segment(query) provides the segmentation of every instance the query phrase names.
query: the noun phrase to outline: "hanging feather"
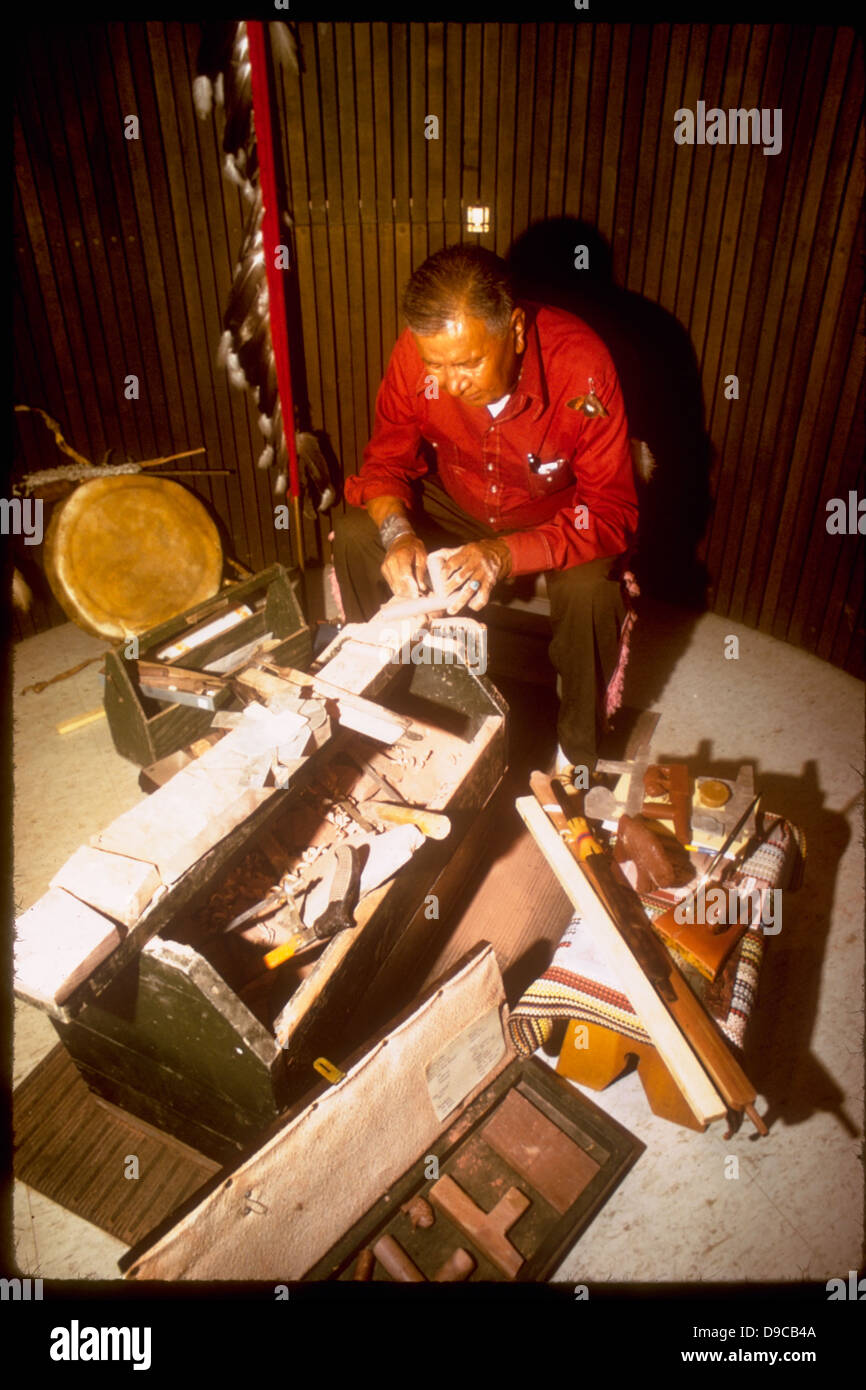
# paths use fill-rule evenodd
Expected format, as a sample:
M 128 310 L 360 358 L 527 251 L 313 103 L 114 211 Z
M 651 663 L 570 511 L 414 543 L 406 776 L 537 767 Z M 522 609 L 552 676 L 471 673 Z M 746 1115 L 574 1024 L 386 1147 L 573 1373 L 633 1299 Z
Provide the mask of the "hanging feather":
M 200 75 L 193 80 L 193 99 L 199 118 L 205 119 L 212 113 L 214 102 L 214 89 L 210 79 L 206 76 Z
M 297 42 L 290 26 L 284 21 L 271 21 L 268 27 L 272 52 L 275 62 L 299 72 L 299 63 Z
M 234 48 L 237 22 L 213 22 L 204 26 L 196 64 L 197 75 L 193 83 L 193 96 L 199 116 L 205 118 L 210 115 L 214 104 L 223 105 L 222 75 Z
M 284 431 L 275 356 L 271 336 L 270 305 L 263 233 L 264 208 L 259 177 L 259 162 L 252 97 L 252 73 L 249 35 L 244 21 L 233 24 L 205 24 L 192 95 L 199 116 L 206 119 L 218 105 L 224 107 L 223 168 L 226 177 L 239 188 L 250 205 L 224 316 L 217 360 L 234 387 L 250 390 L 258 409 L 258 423 L 264 446 L 256 462 L 260 469 L 275 469 L 274 494 L 279 497 L 286 494 L 289 468 L 289 451 Z M 327 462 L 314 433 L 293 433 L 299 480 L 305 494 L 305 513 L 313 516 L 333 506 L 337 493 Z M 298 72 L 302 67 L 295 33 L 285 21 L 273 21 L 267 25 L 274 62 Z M 289 231 L 294 226 L 290 214 L 283 209 L 278 222 Z
M 317 438 L 314 434 L 307 432 L 296 434 L 296 440 L 299 468 L 308 496 L 315 506 L 316 511 L 323 512 L 330 509 L 336 501 L 336 491 L 333 485 L 329 468 Z

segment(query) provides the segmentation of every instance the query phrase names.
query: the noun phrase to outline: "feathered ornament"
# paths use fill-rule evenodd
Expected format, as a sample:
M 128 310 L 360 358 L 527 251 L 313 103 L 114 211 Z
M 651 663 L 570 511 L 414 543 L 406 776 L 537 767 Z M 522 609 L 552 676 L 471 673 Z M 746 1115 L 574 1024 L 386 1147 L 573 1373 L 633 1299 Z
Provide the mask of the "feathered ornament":
M 279 379 L 283 373 L 284 396 L 291 402 L 291 384 L 287 360 L 278 364 L 271 329 L 271 292 L 265 254 L 266 209 L 262 190 L 263 180 L 255 122 L 255 53 L 264 25 L 242 23 L 205 25 L 192 93 L 198 114 L 206 119 L 218 105 L 225 108 L 224 174 L 238 185 L 250 206 L 223 323 L 224 327 L 216 357 L 234 387 L 250 389 L 258 409 L 258 423 L 265 445 L 256 463 L 262 470 L 276 468 L 274 495 L 284 496 L 291 476 L 300 563 L 304 564 L 297 504 L 301 483 L 305 494 L 305 514 L 313 517 L 335 505 L 336 490 L 328 464 L 315 434 L 295 432 L 289 441 L 284 432 Z M 274 62 L 299 70 L 299 55 L 294 35 L 288 23 L 273 21 L 268 26 Z M 275 188 L 270 138 L 267 130 L 268 181 Z M 291 228 L 292 221 L 286 212 L 273 226 Z M 268 99 L 259 74 L 259 95 L 266 109 Z

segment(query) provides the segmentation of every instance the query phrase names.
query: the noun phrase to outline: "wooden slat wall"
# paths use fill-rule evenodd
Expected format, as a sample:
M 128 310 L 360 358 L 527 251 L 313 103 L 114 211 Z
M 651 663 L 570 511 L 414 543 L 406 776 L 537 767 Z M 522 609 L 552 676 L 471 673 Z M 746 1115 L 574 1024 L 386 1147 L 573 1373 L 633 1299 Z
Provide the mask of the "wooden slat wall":
M 857 536 L 827 535 L 826 500 L 863 493 L 863 352 L 858 317 L 862 286 L 863 53 L 853 31 L 816 25 L 299 23 L 303 71 L 281 75 L 278 97 L 292 209 L 309 425 L 326 431 L 345 473 L 356 470 L 371 429 L 376 391 L 399 328 L 399 295 L 411 270 L 438 247 L 462 238 L 462 206 L 476 200 L 491 206 L 493 227 L 478 240 L 503 255 L 530 224 L 568 216 L 593 224 L 609 245 L 616 285 L 677 319 L 694 348 L 711 451 L 711 515 L 700 547 L 714 610 L 804 647 L 863 676 L 863 547 Z M 256 566 L 288 543 L 274 537 L 267 484 L 252 468 L 259 441 L 252 413 L 219 377 L 212 359 L 242 208 L 220 175 L 214 125 L 194 120 L 189 91 L 197 34 L 195 25 L 107 25 L 22 67 L 16 110 L 20 299 L 28 321 L 20 339 L 17 400 L 36 382 L 82 452 L 207 444 L 210 463 L 238 463 L 228 488 L 200 489 L 226 521 L 241 557 Z M 766 157 L 760 147 L 675 145 L 673 113 L 700 100 L 710 106 L 783 108 L 783 150 Z M 117 356 L 162 381 L 149 409 L 131 410 L 108 367 Z M 131 109 L 146 117 L 140 150 L 93 130 Z M 22 455 L 28 463 L 47 446 L 22 426 Z M 725 399 L 724 378 L 739 378 L 739 400 Z M 425 117 L 439 119 L 439 139 L 425 139 Z

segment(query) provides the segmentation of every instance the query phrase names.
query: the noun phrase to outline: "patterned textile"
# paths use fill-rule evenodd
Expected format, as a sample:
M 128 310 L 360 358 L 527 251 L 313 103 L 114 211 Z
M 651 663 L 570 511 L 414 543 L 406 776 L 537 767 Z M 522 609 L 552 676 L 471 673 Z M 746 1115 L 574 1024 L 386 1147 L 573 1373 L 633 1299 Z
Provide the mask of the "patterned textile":
M 547 970 L 524 994 L 508 1019 L 513 1046 L 526 1056 L 548 1041 L 556 1019 L 574 1019 L 601 1024 L 643 1043 L 652 1041 L 622 990 L 615 972 L 599 954 L 590 930 L 576 913 L 572 918 Z M 755 922 L 744 935 L 720 976 L 712 983 L 677 960 L 678 965 L 728 1039 L 738 1048 L 743 1047 L 748 1021 L 754 1005 L 765 946 L 759 907 Z M 742 893 L 799 887 L 805 855 L 805 838 L 800 830 L 781 818 L 762 818 L 759 844 L 731 879 L 731 885 Z M 665 909 L 650 898 L 641 899 L 651 918 Z

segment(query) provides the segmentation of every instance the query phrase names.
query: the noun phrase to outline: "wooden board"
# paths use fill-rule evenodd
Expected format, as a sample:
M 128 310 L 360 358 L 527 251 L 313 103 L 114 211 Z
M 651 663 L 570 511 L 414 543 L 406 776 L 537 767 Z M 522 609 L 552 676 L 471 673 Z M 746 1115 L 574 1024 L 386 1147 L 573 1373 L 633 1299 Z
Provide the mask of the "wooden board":
M 127 1245 L 135 1243 L 189 1199 L 218 1169 L 218 1164 L 204 1155 L 114 1107 L 107 1107 L 91 1092 L 63 1046 L 58 1044 L 17 1087 L 13 1095 L 14 1171 L 17 1179 Z M 128 1154 L 134 1153 L 140 1162 L 137 1181 L 123 1177 Z

